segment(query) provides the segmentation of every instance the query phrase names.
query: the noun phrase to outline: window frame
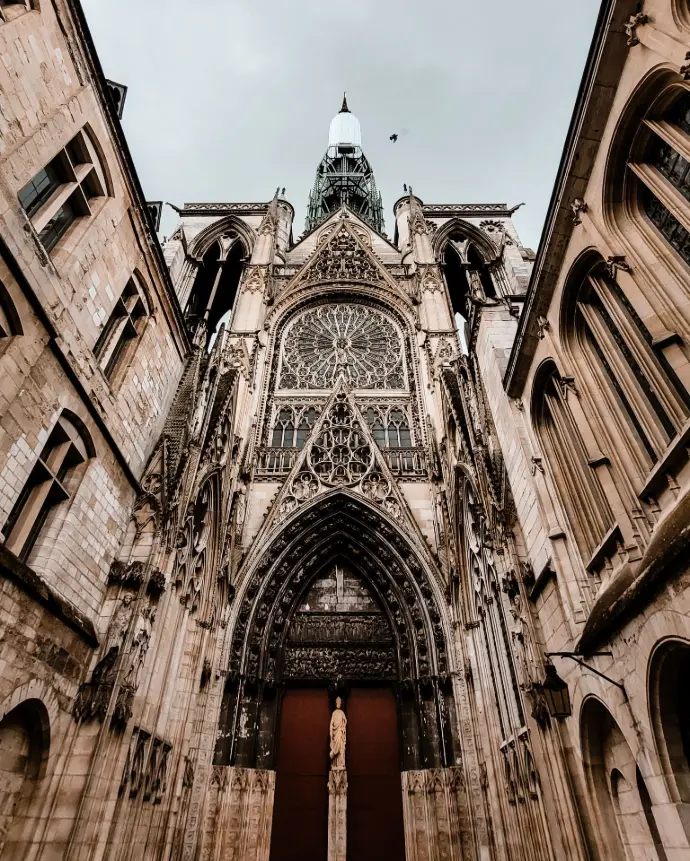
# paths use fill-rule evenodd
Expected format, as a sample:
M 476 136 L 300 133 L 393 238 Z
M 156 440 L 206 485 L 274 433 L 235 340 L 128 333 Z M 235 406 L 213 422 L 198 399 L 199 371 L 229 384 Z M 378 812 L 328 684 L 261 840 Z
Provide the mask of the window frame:
M 70 489 L 68 485 L 74 470 L 87 463 L 93 455 L 92 444 L 72 416 L 63 412 L 59 417 L 34 463 L 3 527 L 5 546 L 23 562 L 27 562 L 39 539 L 51 511 L 64 502 L 74 498 L 77 488 Z
M 102 372 L 111 385 L 119 378 L 122 369 L 128 366 L 128 358 L 133 355 L 146 330 L 151 314 L 149 301 L 135 272 L 128 280 L 115 303 L 107 320 L 100 332 L 92 350 Z
M 67 144 L 17 192 L 18 201 L 37 234 L 39 240 L 47 253 L 51 254 L 60 246 L 63 239 L 80 219 L 94 214 L 98 202 L 109 196 L 110 190 L 102 160 L 87 127 L 82 127 Z M 26 206 L 22 198 L 25 192 L 49 168 L 54 171 L 61 181 L 52 183 L 44 197 L 37 196 Z
M 0 0 L 0 23 L 10 23 L 28 12 L 33 11 L 34 8 L 32 0 Z

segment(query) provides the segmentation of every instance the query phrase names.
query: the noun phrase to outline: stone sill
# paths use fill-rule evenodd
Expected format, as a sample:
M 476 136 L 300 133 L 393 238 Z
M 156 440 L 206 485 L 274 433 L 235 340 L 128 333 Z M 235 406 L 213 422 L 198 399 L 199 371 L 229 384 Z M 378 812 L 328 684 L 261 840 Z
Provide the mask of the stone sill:
M 687 458 L 686 447 L 690 441 L 690 418 L 684 425 L 679 434 L 670 444 L 663 457 L 651 471 L 644 486 L 638 496 L 644 499 L 654 495 L 664 483 L 666 474 L 682 460 Z
M 688 549 L 690 545 L 690 489 L 677 500 L 675 505 L 657 525 L 641 560 L 633 565 L 628 561 L 613 576 L 609 585 L 597 598 L 592 608 L 576 650 L 580 654 L 591 652 L 608 636 L 621 625 L 632 609 L 663 581 L 677 572 L 679 564 L 688 567 Z
M 69 602 L 57 594 L 34 570 L 24 563 L 2 544 L 0 544 L 0 575 L 12 581 L 30 596 L 51 612 L 66 625 L 78 633 L 91 646 L 95 648 L 100 644 L 92 622 L 84 616 Z

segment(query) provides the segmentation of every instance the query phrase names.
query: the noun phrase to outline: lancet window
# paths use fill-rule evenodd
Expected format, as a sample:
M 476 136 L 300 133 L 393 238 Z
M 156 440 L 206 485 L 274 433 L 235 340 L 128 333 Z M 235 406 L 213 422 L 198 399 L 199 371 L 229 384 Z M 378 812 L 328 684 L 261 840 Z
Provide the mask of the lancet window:
M 22 334 L 23 332 L 20 319 L 13 300 L 4 284 L 0 280 L 0 339 L 6 339 L 14 335 Z
M 690 201 L 690 92 L 684 90 L 658 119 L 645 119 L 646 143 L 640 159 L 630 159 L 629 166 L 639 181 L 639 198 L 642 209 L 653 225 L 686 262 L 690 264 L 690 211 L 688 205 Z
M 0 22 L 9 22 L 33 8 L 31 0 L 0 0 Z
M 535 413 L 537 431 L 546 461 L 559 491 L 559 495 L 567 513 L 583 558 L 588 559 L 613 524 L 613 516 L 596 477 L 589 463 L 576 418 L 572 414 L 569 398 L 569 382 L 562 379 L 553 365 L 540 381 Z
M 71 499 L 76 489 L 75 481 L 80 475 L 79 467 L 89 458 L 89 444 L 73 421 L 63 414 L 58 420 L 34 465 L 3 529 L 6 539 L 6 546 L 24 561 L 27 561 L 49 519 L 50 513 L 63 503 Z
M 413 446 L 409 418 L 406 408 L 399 406 L 388 407 L 368 406 L 365 411 L 364 416 L 369 426 L 375 441 L 382 448 L 410 448 Z
M 143 333 L 148 315 L 147 303 L 134 278 L 130 278 L 114 307 L 108 320 L 101 332 L 94 347 L 94 355 L 99 359 L 99 363 L 106 377 L 111 379 L 118 367 L 122 365 L 128 351 L 128 347 L 135 343 Z
M 320 410 L 314 405 L 304 407 L 282 406 L 278 411 L 272 431 L 271 444 L 272 448 L 303 448 L 313 428 Z
M 46 251 L 52 251 L 71 227 L 78 219 L 92 214 L 94 201 L 108 194 L 105 172 L 93 142 L 86 131 L 82 130 L 43 168 L 19 191 L 18 199 L 30 219 Z
M 651 336 L 617 284 L 600 270 L 594 269 L 582 282 L 576 294 L 575 311 L 576 331 L 590 370 L 607 400 L 613 421 L 609 426 L 615 436 L 614 447 L 622 443 L 630 453 L 642 476 L 658 461 L 690 413 L 690 397 L 665 359 L 653 353 Z

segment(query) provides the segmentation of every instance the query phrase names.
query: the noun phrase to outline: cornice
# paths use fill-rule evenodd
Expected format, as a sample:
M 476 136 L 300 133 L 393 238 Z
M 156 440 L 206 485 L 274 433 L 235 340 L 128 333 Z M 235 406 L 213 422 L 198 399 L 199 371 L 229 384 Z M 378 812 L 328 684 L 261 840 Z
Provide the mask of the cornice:
M 131 195 L 132 203 L 145 229 L 148 248 L 154 257 L 158 274 L 165 289 L 167 301 L 162 304 L 169 321 L 171 330 L 175 331 L 181 347 L 180 352 L 184 357 L 189 351 L 190 345 L 182 313 L 156 231 L 152 215 L 150 211 L 119 119 L 112 100 L 109 89 L 83 10 L 80 0 L 64 0 L 80 40 L 82 53 L 91 73 L 91 82 L 98 97 L 113 144 L 120 158 L 120 167 Z M 54 5 L 59 18 L 59 13 L 56 3 Z
M 547 313 L 575 224 L 570 202 L 584 196 L 614 99 L 620 74 L 629 50 L 624 27 L 626 20 L 635 9 L 636 0 L 603 0 L 600 10 L 563 150 L 524 306 L 504 377 L 504 386 L 510 397 L 520 397 L 539 338 L 537 318 Z
M 479 217 L 486 216 L 509 217 L 514 210 L 509 208 L 506 203 L 462 203 L 460 204 L 422 204 L 422 210 L 423 214 L 428 217 L 445 217 L 462 216 Z
M 246 215 L 263 216 L 268 212 L 269 203 L 236 203 L 220 202 L 216 203 L 198 202 L 185 203 L 180 211 L 180 217 L 206 216 L 241 215 L 248 216 Z M 289 206 L 292 211 L 294 217 L 294 209 L 287 201 L 281 200 L 280 203 Z

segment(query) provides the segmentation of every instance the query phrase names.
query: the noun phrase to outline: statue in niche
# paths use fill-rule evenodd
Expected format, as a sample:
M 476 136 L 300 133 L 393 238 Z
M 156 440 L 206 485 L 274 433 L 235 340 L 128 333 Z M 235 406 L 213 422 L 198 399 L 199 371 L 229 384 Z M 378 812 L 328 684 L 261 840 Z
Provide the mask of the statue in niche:
M 130 686 L 135 690 L 138 688 L 140 672 L 143 667 L 151 638 L 153 621 L 155 614 L 153 608 L 145 607 L 139 617 L 128 657 L 127 665 L 123 679 L 123 684 Z
M 112 619 L 107 632 L 103 652 L 103 659 L 107 658 L 111 651 L 116 650 L 115 654 L 119 653 L 121 649 L 131 621 L 134 609 L 132 605 L 134 598 L 132 594 L 126 593 L 123 598 L 120 606 L 117 610 Z
M 335 703 L 336 707 L 332 715 L 330 725 L 330 757 L 332 770 L 341 770 L 345 769 L 346 733 L 347 719 L 342 709 L 342 699 L 338 696 Z

